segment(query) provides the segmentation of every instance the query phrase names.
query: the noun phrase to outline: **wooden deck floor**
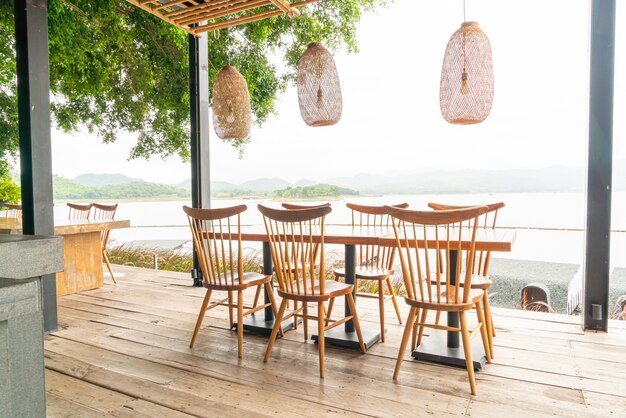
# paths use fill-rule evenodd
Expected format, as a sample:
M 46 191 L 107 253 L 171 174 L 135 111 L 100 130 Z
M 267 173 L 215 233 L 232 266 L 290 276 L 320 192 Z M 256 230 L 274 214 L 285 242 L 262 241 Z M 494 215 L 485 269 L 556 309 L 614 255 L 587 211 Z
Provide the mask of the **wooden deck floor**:
M 395 384 L 391 378 L 402 328 L 393 321 L 393 312 L 388 310 L 388 340 L 383 344 L 376 344 L 364 356 L 355 351 L 326 346 L 326 379 L 319 380 L 317 348 L 313 342 L 303 342 L 302 330 L 288 332 L 276 345 L 269 363 L 262 363 L 267 338 L 244 335 L 244 359 L 236 358 L 236 334 L 228 330 L 226 310 L 210 310 L 194 350 L 188 349 L 188 342 L 205 290 L 191 287 L 188 275 L 131 268 L 117 267 L 127 275 L 119 278 L 117 285 L 59 298 L 60 330 L 45 338 L 47 408 L 49 416 L 181 417 L 186 416 L 224 417 L 273 416 L 448 416 L 500 417 L 565 416 L 626 416 L 626 324 L 613 321 L 609 334 L 583 333 L 574 317 L 497 309 L 494 314 L 497 332 L 494 362 L 477 374 L 478 396 L 470 396 L 466 370 L 408 360 L 404 362 L 399 382 Z M 363 299 L 357 304 L 362 321 L 378 322 L 376 302 Z

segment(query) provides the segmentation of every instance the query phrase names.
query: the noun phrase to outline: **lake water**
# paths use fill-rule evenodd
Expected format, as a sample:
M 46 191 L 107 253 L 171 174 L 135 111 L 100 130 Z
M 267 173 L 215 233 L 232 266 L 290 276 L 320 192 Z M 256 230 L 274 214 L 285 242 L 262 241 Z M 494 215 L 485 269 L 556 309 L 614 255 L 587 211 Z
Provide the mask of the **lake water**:
M 582 264 L 586 202 L 584 193 L 513 193 L 503 194 L 405 195 L 354 198 L 332 201 L 333 212 L 327 217 L 327 223 L 348 224 L 351 220 L 350 212 L 344 204 L 348 201 L 363 204 L 379 205 L 406 202 L 413 208 L 425 208 L 428 202 L 456 204 L 476 204 L 503 201 L 507 206 L 498 213 L 498 223 L 500 227 L 515 228 L 517 236 L 512 253 L 496 255 L 507 258 Z M 118 209 L 116 219 L 130 219 L 132 228 L 112 231 L 111 239 L 121 243 L 137 240 L 157 240 L 190 239 L 186 217 L 182 210 L 182 205 L 190 205 L 189 201 L 169 201 L 165 202 L 122 202 Z M 613 197 L 611 249 L 613 266 L 626 266 L 626 192 L 614 192 Z M 249 209 L 241 215 L 244 224 L 260 224 L 261 218 L 256 206 L 260 203 L 277 206 L 280 202 L 265 200 L 214 200 L 211 207 L 222 207 L 245 203 Z M 56 217 L 63 218 L 67 216 L 67 207 L 58 203 L 55 207 Z M 323 203 L 310 201 L 305 204 Z

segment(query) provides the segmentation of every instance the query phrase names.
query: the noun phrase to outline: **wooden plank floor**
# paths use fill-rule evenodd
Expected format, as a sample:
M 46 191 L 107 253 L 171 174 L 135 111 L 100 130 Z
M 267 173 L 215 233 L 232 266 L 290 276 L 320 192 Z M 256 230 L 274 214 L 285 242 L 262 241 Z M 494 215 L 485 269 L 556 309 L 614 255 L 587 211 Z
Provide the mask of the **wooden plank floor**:
M 317 346 L 303 340 L 302 327 L 277 341 L 269 363 L 262 362 L 267 340 L 260 336 L 244 335 L 244 359 L 238 359 L 236 334 L 228 330 L 226 309 L 216 308 L 208 313 L 194 349 L 188 349 L 188 343 L 205 290 L 191 287 L 189 275 L 117 266 L 115 270 L 125 272 L 116 285 L 106 284 L 103 288 L 58 298 L 60 330 L 46 337 L 45 346 L 47 405 L 48 416 L 69 417 L 111 416 L 120 417 L 169 417 L 328 416 L 467 416 L 482 417 L 585 416 L 626 416 L 626 324 L 614 321 L 608 334 L 582 332 L 575 317 L 496 309 L 494 315 L 497 332 L 494 361 L 477 374 L 478 395 L 470 396 L 466 370 L 414 361 L 407 357 L 397 384 L 391 378 L 402 330 L 389 305 L 387 342 L 375 345 L 365 356 L 355 351 L 326 346 L 326 379 L 319 380 Z M 361 319 L 375 326 L 378 320 L 376 300 L 361 299 L 357 305 Z

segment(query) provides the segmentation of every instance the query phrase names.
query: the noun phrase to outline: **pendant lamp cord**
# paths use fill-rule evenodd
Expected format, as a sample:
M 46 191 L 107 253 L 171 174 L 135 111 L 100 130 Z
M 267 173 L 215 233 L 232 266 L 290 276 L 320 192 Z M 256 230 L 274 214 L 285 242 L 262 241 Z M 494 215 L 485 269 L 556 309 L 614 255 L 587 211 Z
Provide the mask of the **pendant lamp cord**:
M 466 20 L 466 4 L 465 0 L 463 0 L 463 22 L 467 21 Z

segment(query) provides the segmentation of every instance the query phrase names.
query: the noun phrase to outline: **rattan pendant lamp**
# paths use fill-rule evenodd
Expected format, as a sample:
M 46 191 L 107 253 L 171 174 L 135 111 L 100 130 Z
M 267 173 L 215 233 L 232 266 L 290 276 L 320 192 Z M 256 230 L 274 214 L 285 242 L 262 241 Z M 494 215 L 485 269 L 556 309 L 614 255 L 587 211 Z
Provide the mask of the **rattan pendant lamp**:
M 310 126 L 315 127 L 333 125 L 340 120 L 342 112 L 342 93 L 338 74 L 334 60 L 329 51 L 318 42 L 314 42 L 309 45 L 299 62 L 297 72 L 297 87 L 299 106 L 303 120 Z
M 214 130 L 220 139 L 245 139 L 249 136 L 251 125 L 251 110 L 250 97 L 246 81 L 234 66 L 228 65 L 222 68 L 216 77 L 213 89 L 213 101 L 212 105 Z
M 490 113 L 493 101 L 494 91 L 492 56 L 489 39 L 479 27 L 478 23 L 464 21 L 461 26 L 452 36 L 448 42 L 443 62 L 440 85 L 440 106 L 442 115 L 447 122 L 454 124 L 476 124 L 485 120 Z M 464 3 L 464 19 L 465 17 L 465 1 Z

